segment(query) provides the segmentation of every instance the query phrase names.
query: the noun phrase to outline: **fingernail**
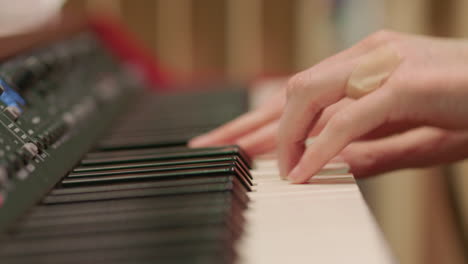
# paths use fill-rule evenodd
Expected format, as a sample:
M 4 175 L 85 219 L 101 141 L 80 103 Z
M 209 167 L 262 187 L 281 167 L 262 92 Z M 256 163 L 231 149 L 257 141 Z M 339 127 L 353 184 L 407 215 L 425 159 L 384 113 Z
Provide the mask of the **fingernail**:
M 304 144 L 306 148 L 308 147 L 315 141 L 316 137 L 311 137 L 307 138 L 304 142 Z
M 287 178 L 293 183 L 299 183 L 300 176 L 301 170 L 299 167 L 300 166 L 296 166 L 289 174 Z
M 285 170 L 280 162 L 279 158 L 278 161 L 277 165 L 279 170 L 280 176 L 280 178 L 284 180 L 288 180 L 288 176 L 286 172 L 285 171 Z

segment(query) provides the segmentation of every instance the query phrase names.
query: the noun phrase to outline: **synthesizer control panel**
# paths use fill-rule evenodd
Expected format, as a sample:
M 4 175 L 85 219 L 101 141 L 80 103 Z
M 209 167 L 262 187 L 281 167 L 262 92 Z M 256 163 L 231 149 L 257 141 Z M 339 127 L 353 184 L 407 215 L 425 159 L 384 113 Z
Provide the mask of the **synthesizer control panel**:
M 45 190 L 49 190 L 81 157 L 122 109 L 135 92 L 135 79 L 131 78 L 119 64 L 115 63 L 112 57 L 107 53 L 93 34 L 88 31 L 49 46 L 37 49 L 6 60 L 0 64 L 0 230 L 41 198 Z

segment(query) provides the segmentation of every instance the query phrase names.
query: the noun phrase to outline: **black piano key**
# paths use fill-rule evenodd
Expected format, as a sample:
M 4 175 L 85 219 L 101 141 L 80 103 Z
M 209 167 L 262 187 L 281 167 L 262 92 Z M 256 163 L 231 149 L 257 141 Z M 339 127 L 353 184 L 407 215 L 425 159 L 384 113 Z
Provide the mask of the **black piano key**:
M 119 153 L 119 151 L 100 152 L 99 155 L 88 154 L 81 162 L 81 166 L 86 166 L 110 164 L 125 162 L 152 161 L 177 159 L 211 157 L 215 157 L 227 155 L 235 155 L 240 157 L 249 169 L 251 162 L 247 155 L 237 146 L 226 146 L 228 147 L 216 148 L 208 148 L 192 149 L 188 148 L 178 149 L 169 148 L 166 151 L 165 148 L 155 150 L 153 149 L 146 149 L 130 152 Z
M 138 173 L 132 173 L 116 175 L 102 176 L 79 177 L 71 178 L 67 177 L 62 181 L 61 185 L 67 187 L 79 186 L 95 184 L 106 184 L 130 182 L 143 181 L 161 180 L 170 178 L 174 179 L 181 178 L 187 178 L 203 176 L 208 176 L 215 177 L 228 175 L 237 176 L 247 190 L 251 190 L 251 183 L 246 175 L 240 170 L 235 165 L 218 166 L 196 169 L 186 168 L 188 169 L 183 168 L 176 170 L 158 172 Z
M 62 217 L 75 215 L 90 214 L 102 212 L 108 212 L 132 210 L 143 209 L 148 209 L 155 210 L 169 208 L 184 208 L 194 206 L 217 206 L 221 204 L 230 204 L 232 201 L 232 194 L 225 192 L 219 192 L 217 193 L 199 193 L 174 196 L 153 197 L 133 198 L 122 200 L 106 200 L 68 204 L 41 205 L 34 208 L 28 216 L 32 218 L 39 217 Z
M 204 207 L 199 207 L 152 210 L 142 209 L 119 212 L 95 213 L 95 214 L 55 218 L 31 218 L 27 219 L 20 224 L 19 228 L 27 232 L 33 229 L 53 228 L 58 229 L 62 227 L 67 228 L 71 227 L 97 225 L 101 225 L 103 229 L 94 231 L 98 233 L 107 229 L 111 229 L 116 227 L 104 227 L 105 224 L 112 225 L 119 223 L 124 226 L 135 226 L 143 229 L 153 227 L 157 224 L 169 227 L 172 226 L 181 226 L 177 223 L 188 225 L 191 223 L 195 225 L 202 225 L 204 221 L 222 222 L 223 218 L 227 215 L 230 209 L 227 204 L 222 206 L 212 207 L 208 208 Z
M 193 164 L 193 165 L 224 161 L 229 162 L 234 162 L 242 172 L 243 174 L 247 176 L 247 181 L 251 183 L 252 177 L 247 166 L 242 159 L 237 156 L 227 155 L 223 155 L 221 156 L 204 158 L 194 158 L 174 159 L 159 161 L 125 162 L 114 164 L 110 164 L 87 166 L 80 166 L 75 168 L 70 174 L 72 175 L 85 172 L 100 172 L 115 171 L 123 169 L 140 168 L 145 168 L 161 166 L 173 166 L 175 167 L 181 165 Z
M 249 199 L 245 192 L 245 188 L 243 184 L 239 183 L 238 177 L 231 176 L 230 179 L 223 183 L 197 184 L 199 185 L 180 186 L 160 188 L 154 188 L 131 190 L 107 191 L 101 192 L 85 193 L 62 195 L 51 195 L 43 199 L 42 203 L 47 204 L 54 204 L 78 202 L 93 201 L 117 199 L 123 199 L 137 197 L 153 197 L 158 196 L 181 195 L 197 193 L 225 192 L 232 191 L 235 195 L 243 204 L 247 203 Z
M 239 236 L 242 230 L 242 226 L 245 220 L 240 213 L 244 205 L 240 205 L 234 196 L 228 201 L 224 201 L 221 203 L 207 203 L 184 206 L 179 205 L 170 207 L 166 206 L 155 207 L 153 206 L 140 207 L 136 206 L 123 208 L 118 207 L 109 209 L 100 207 L 101 210 L 87 210 L 81 213 L 67 214 L 57 214 L 56 211 L 48 212 L 47 208 L 43 208 L 42 214 L 30 216 L 18 225 L 17 231 L 12 233 L 16 239 L 21 239 L 35 237 L 66 236 L 87 233 L 92 233 L 113 232 L 126 230 L 128 231 L 144 229 L 148 230 L 158 228 L 179 228 L 193 225 L 202 226 L 206 225 L 223 224 L 237 236 Z M 53 208 L 56 206 L 47 206 Z
M 225 263 L 229 263 L 231 256 L 228 254 L 233 254 L 222 245 L 214 243 L 196 243 L 189 245 L 179 245 L 176 247 L 170 245 L 166 246 L 160 246 L 157 251 L 152 247 L 145 247 L 126 249 L 93 250 L 85 252 L 56 252 L 53 254 L 47 254 L 28 256 L 15 256 L 2 258 L 7 264 L 28 264 L 32 263 L 39 264 L 46 264 L 65 263 L 69 264 L 96 263 L 110 263 L 114 264 L 123 263 L 175 263 L 180 264 L 187 263 L 192 264 Z
M 227 156 L 222 156 L 208 159 L 206 158 L 181 159 L 170 160 L 168 161 L 140 162 L 125 162 L 118 164 L 107 165 L 95 166 L 82 166 L 75 167 L 72 171 L 72 173 L 83 172 L 106 171 L 111 170 L 116 170 L 128 168 L 141 168 L 157 166 L 167 166 L 189 164 L 194 164 L 210 162 L 229 161 L 234 161 L 239 160 L 236 156 L 225 155 Z
M 211 192 L 220 186 L 226 185 L 226 188 L 232 190 L 240 200 L 245 205 L 249 199 L 247 195 L 239 190 L 244 190 L 244 188 L 239 181 L 231 176 L 224 177 L 220 177 L 215 181 L 203 183 L 196 183 L 184 185 L 176 185 L 154 186 L 142 188 L 117 188 L 101 189 L 83 190 L 83 188 L 79 188 L 80 190 L 67 193 L 62 193 L 58 195 L 48 195 L 43 201 L 43 203 L 51 203 L 51 201 L 66 201 L 84 197 L 90 199 L 91 197 L 105 199 L 121 199 L 121 196 L 126 198 L 129 193 L 137 193 L 137 197 L 159 196 L 164 195 L 172 195 L 189 194 L 191 189 L 195 193 L 202 193 L 203 190 Z
M 238 171 L 237 176 L 241 177 L 249 191 L 253 184 L 250 177 L 250 173 L 244 169 L 242 165 L 238 163 L 236 159 L 232 159 L 231 161 L 216 161 L 214 162 L 208 161 L 204 163 L 200 162 L 195 164 L 187 163 L 189 164 L 169 165 L 163 165 L 155 163 L 155 165 L 151 167 L 121 168 L 123 169 L 113 170 L 96 171 L 86 172 L 73 172 L 69 174 L 66 178 L 75 178 L 98 177 L 103 177 L 123 175 L 141 175 L 151 173 L 158 173 L 185 170 L 194 169 L 198 169 L 203 170 L 211 168 L 228 167 L 232 167 L 237 168 Z
M 51 191 L 48 195 L 59 195 L 74 194 L 85 193 L 100 192 L 109 191 L 128 190 L 139 189 L 172 187 L 177 186 L 186 186 L 202 184 L 221 183 L 228 181 L 230 176 L 224 177 L 203 177 L 184 179 L 185 178 L 175 179 L 169 179 L 152 182 L 144 182 L 130 183 L 118 184 L 102 185 L 81 187 L 69 188 L 56 188 Z
M 50 239 L 10 240 L 0 248 L 0 257 L 16 255 L 26 255 L 49 254 L 64 252 L 83 252 L 95 250 L 136 248 L 144 246 L 152 246 L 156 251 L 160 245 L 171 244 L 176 247 L 179 245 L 202 242 L 227 243 L 230 239 L 228 233 L 224 227 L 214 226 L 209 227 L 195 227 L 179 228 L 159 230 L 108 233 L 77 236 L 62 237 Z
M 184 169 L 198 169 L 211 168 L 231 166 L 236 166 L 235 161 L 209 161 L 192 164 L 194 163 L 189 163 L 173 165 L 165 165 L 156 163 L 152 166 L 125 168 L 106 170 L 86 172 L 71 172 L 65 177 L 70 178 L 98 177 L 101 176 L 124 175 L 140 173 L 148 173 L 159 172 L 172 171 Z
M 78 202 L 91 201 L 115 199 L 120 199 L 136 197 L 148 197 L 172 195 L 180 195 L 194 193 L 217 192 L 229 191 L 232 187 L 230 182 L 226 182 L 224 183 L 204 184 L 188 186 L 182 186 L 162 188 L 153 188 L 133 190 L 125 190 L 104 192 L 88 193 L 53 196 L 48 196 L 42 200 L 44 204 L 50 204 L 65 203 Z

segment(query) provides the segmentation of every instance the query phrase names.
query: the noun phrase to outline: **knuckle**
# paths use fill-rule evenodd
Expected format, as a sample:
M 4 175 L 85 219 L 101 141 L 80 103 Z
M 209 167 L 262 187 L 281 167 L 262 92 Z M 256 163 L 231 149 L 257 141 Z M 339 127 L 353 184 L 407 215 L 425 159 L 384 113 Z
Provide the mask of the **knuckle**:
M 386 29 L 382 29 L 373 33 L 362 41 L 362 44 L 369 47 L 373 47 L 378 46 L 382 44 L 392 42 L 398 40 L 398 33 Z
M 308 82 L 309 78 L 303 73 L 298 73 L 289 79 L 287 83 L 286 90 L 287 97 L 289 98 L 296 95 L 302 95 L 307 89 L 309 81 Z
M 386 29 L 382 29 L 377 31 L 370 36 L 370 38 L 379 43 L 386 42 L 396 39 L 398 34 L 396 32 Z

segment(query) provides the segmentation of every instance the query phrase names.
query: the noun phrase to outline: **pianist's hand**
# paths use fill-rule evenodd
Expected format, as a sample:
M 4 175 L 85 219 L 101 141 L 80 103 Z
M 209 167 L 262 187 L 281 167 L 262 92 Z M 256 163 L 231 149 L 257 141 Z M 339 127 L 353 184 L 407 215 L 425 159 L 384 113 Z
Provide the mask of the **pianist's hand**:
M 468 129 L 468 43 L 462 40 L 440 39 L 383 31 L 372 35 L 354 46 L 292 77 L 282 94 L 256 111 L 249 113 L 193 142 L 192 146 L 229 143 L 239 143 L 249 148 L 253 146 L 261 151 L 271 150 L 278 141 L 280 173 L 297 183 L 305 182 L 317 172 L 332 158 L 340 153 L 350 163 L 351 169 L 356 176 L 362 176 L 402 167 L 421 166 L 464 158 L 468 156 L 464 142 L 468 144 L 468 134 L 462 130 Z M 347 98 L 345 91 L 350 75 L 366 55 L 382 47 L 392 50 L 401 58 L 401 62 L 378 89 L 358 99 Z M 303 141 L 310 135 L 317 135 L 313 143 L 305 150 Z M 286 96 L 287 102 L 284 107 L 283 101 Z M 281 112 L 281 120 L 277 121 Z

